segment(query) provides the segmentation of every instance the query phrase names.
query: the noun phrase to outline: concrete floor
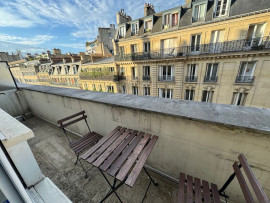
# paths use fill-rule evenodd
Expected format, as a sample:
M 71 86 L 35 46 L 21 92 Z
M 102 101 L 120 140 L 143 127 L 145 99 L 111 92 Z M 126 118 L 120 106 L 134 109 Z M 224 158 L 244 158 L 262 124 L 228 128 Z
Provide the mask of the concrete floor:
M 98 202 L 103 198 L 110 189 L 107 183 L 100 173 L 96 168 L 85 162 L 83 162 L 84 166 L 91 169 L 88 173 L 89 177 L 85 180 L 83 169 L 78 165 L 74 165 L 76 158 L 75 154 L 70 149 L 68 146 L 68 142 L 62 131 L 55 126 L 47 122 L 36 117 L 32 117 L 22 122 L 34 131 L 35 137 L 29 140 L 29 144 L 40 167 L 44 175 L 48 177 L 66 194 L 68 198 L 75 203 Z M 152 184 L 151 185 L 144 202 L 152 202 L 156 203 L 163 202 L 176 202 L 177 196 L 177 184 L 167 180 L 160 176 L 153 173 L 150 173 L 159 184 L 157 187 Z M 125 202 L 141 202 L 149 182 L 149 179 L 144 171 L 142 171 L 137 179 L 133 188 L 131 188 L 125 185 L 121 186 L 117 191 L 121 198 Z M 105 202 L 119 202 L 115 195 L 113 193 Z M 113 179 L 109 176 L 106 177 L 112 182 Z M 77 136 L 71 135 L 74 140 Z

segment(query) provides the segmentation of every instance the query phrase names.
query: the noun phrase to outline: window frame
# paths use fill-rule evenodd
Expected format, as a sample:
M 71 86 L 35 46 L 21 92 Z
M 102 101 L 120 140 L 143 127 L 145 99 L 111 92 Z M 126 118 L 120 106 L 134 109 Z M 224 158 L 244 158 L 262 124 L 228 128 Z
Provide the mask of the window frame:
M 126 34 L 126 25 L 119 25 L 118 32 L 118 39 L 125 38 Z M 122 29 L 123 33 L 121 33 L 121 31 Z
M 153 27 L 153 17 L 145 19 L 144 20 L 144 33 L 146 33 L 152 31 Z M 151 30 L 150 28 L 146 28 L 146 27 L 147 22 L 151 21 Z M 146 30 L 149 29 L 148 31 Z
M 138 86 L 132 86 L 132 94 L 134 95 L 138 95 Z
M 225 17 L 229 15 L 230 10 L 231 0 L 227 0 L 226 10 L 225 14 L 222 15 L 222 10 L 224 9 L 221 9 L 221 11 L 219 15 L 217 17 L 216 13 L 217 13 L 218 0 L 215 0 L 214 5 L 214 12 L 213 17 L 216 18 Z M 221 0 L 223 4 L 224 1 L 225 0 Z
M 138 35 L 139 29 L 139 21 L 135 21 L 137 22 L 132 22 L 131 25 L 131 36 L 133 36 Z M 137 31 L 135 28 L 135 31 L 133 31 L 133 25 L 137 25 Z M 134 27 L 136 28 L 136 26 Z
M 208 4 L 208 0 L 204 0 L 204 1 L 193 2 L 192 5 L 192 23 L 204 22 L 205 20 L 206 15 L 207 11 Z M 201 11 L 201 8 L 199 8 L 203 5 L 205 4 L 204 15 L 203 19 L 201 21 L 199 18 Z M 199 6 L 197 7 L 199 7 L 198 15 L 196 18 L 198 19 L 195 22 L 194 18 L 195 20 L 195 7 Z
M 148 53 L 151 52 L 151 42 L 149 41 L 145 42 L 143 42 L 143 51 L 144 53 Z M 146 48 L 150 50 L 145 51 L 147 50 L 144 48 L 148 47 Z M 147 46 L 145 46 L 146 44 Z
M 203 90 L 202 92 L 202 96 L 201 101 L 204 102 L 208 103 L 212 103 L 212 102 L 214 91 L 210 90 L 209 91 L 207 90 Z M 204 97 L 204 92 L 206 92 L 206 99 L 207 100 L 203 101 Z
M 193 34 L 192 33 L 190 42 L 191 52 L 200 52 L 201 43 L 202 39 L 202 34 L 200 33 L 196 33 L 198 34 Z M 192 44 L 192 37 L 195 36 L 194 50 L 193 48 L 192 50 L 193 45 Z M 198 36 L 200 36 L 199 44 L 197 46 Z M 197 49 L 198 47 L 198 51 Z
M 233 92 L 232 100 L 231 105 L 240 106 L 244 106 L 247 98 L 248 93 L 242 92 Z M 241 94 L 240 100 L 239 102 L 239 97 Z
M 158 88 L 158 97 L 160 98 L 166 98 L 173 99 L 173 89 L 167 88 Z M 166 97 L 163 97 L 163 92 L 165 96 Z M 169 97 L 167 97 L 168 95 L 169 92 Z
M 186 89 L 185 94 L 185 100 L 192 101 L 194 101 L 195 90 Z
M 147 86 L 143 87 L 144 91 L 144 96 L 150 96 L 150 86 Z

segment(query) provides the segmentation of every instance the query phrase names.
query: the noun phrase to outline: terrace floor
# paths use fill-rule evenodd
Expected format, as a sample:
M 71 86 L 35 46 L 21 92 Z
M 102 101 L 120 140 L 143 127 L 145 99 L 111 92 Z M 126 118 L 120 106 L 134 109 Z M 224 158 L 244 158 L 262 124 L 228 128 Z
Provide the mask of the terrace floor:
M 104 178 L 96 168 L 85 162 L 83 164 L 88 168 L 93 167 L 88 173 L 89 177 L 85 180 L 83 169 L 78 165 L 74 165 L 76 158 L 75 154 L 70 149 L 68 146 L 68 142 L 62 131 L 55 126 L 47 122 L 36 117 L 32 117 L 22 122 L 32 130 L 36 136 L 28 141 L 28 142 L 39 165 L 43 174 L 51 179 L 67 196 L 73 203 L 99 202 L 106 194 L 110 189 Z M 178 185 L 156 174 L 150 173 L 159 184 L 157 187 L 152 184 L 151 185 L 144 202 L 176 202 L 177 196 Z M 133 188 L 131 188 L 125 185 L 120 187 L 117 191 L 121 198 L 125 202 L 141 202 L 148 185 L 149 179 L 144 171 L 142 171 L 139 176 Z M 119 202 L 115 195 L 113 193 L 105 202 Z M 112 177 L 107 176 L 111 182 L 112 182 Z M 76 135 L 71 135 L 75 139 L 76 139 Z

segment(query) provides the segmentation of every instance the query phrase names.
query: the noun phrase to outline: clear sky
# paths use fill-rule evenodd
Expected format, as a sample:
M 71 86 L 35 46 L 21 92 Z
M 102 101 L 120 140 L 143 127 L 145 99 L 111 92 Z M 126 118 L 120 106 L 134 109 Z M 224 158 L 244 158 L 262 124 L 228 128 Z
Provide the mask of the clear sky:
M 38 53 L 55 48 L 60 48 L 63 53 L 68 52 L 77 53 L 81 51 L 85 51 L 85 42 L 93 40 L 96 38 L 98 27 L 109 27 L 110 24 L 116 24 L 116 19 L 115 14 L 122 8 L 126 10 L 124 11 L 134 19 L 139 18 L 143 16 L 145 2 L 152 3 L 155 7 L 156 12 L 162 11 L 168 9 L 184 4 L 184 0 L 101 0 L 0 0 L 0 51 L 14 52 L 18 49 L 25 53 L 29 52 L 33 53 L 38 52 Z

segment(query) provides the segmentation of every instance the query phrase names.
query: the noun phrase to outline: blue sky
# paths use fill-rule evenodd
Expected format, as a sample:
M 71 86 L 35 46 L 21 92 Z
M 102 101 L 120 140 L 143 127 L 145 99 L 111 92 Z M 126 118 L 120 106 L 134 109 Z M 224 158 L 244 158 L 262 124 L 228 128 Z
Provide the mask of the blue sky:
M 33 53 L 38 52 L 38 53 L 55 48 L 60 48 L 63 53 L 68 52 L 77 53 L 81 51 L 85 51 L 85 42 L 95 39 L 98 27 L 109 27 L 110 24 L 116 24 L 116 19 L 115 14 L 123 7 L 126 13 L 135 19 L 143 16 L 143 8 L 145 2 L 153 4 L 158 12 L 184 4 L 184 0 L 123 0 L 6 0 L 0 0 L 0 51 L 14 52 L 18 49 L 25 53 L 29 52 Z

